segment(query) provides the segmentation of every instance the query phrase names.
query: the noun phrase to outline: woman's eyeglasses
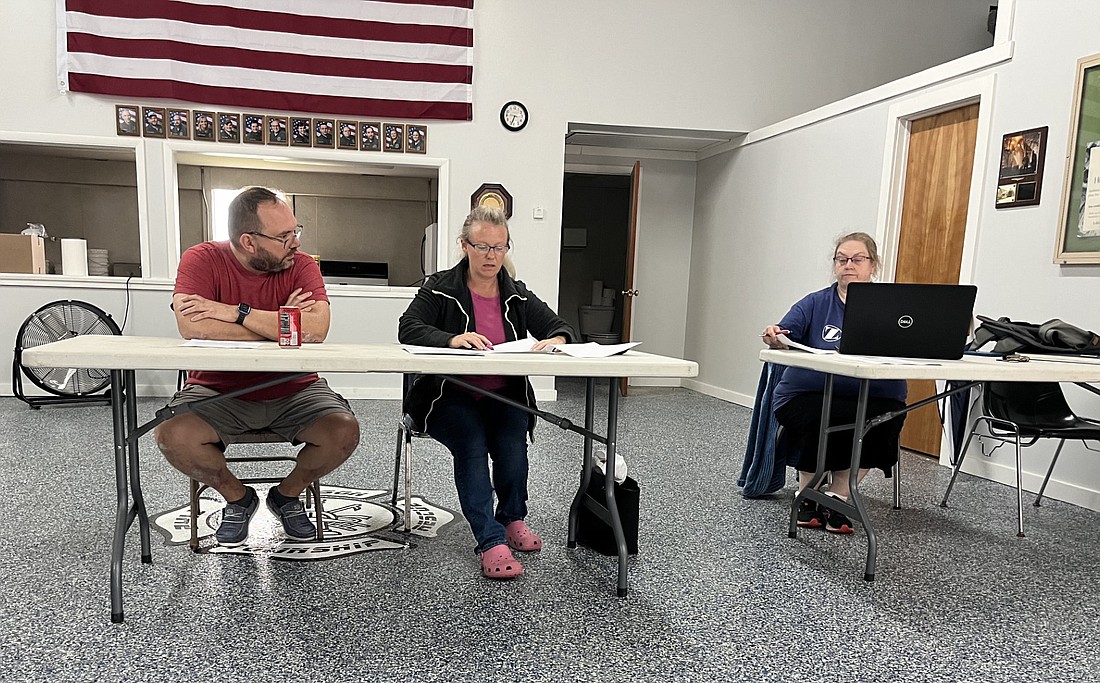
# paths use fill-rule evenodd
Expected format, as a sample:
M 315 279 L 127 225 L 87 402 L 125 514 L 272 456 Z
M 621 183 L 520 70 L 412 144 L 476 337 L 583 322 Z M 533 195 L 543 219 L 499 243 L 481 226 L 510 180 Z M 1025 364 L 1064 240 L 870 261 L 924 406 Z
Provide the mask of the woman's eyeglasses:
M 485 255 L 492 251 L 499 254 L 505 254 L 510 250 L 510 245 L 493 246 L 485 244 L 477 244 L 467 241 L 466 243 L 481 254 Z
M 249 231 L 247 234 L 264 237 L 265 238 L 282 243 L 284 247 L 287 247 L 292 240 L 300 237 L 303 231 L 303 226 L 299 224 L 295 229 L 279 236 L 270 236 L 258 231 Z
M 832 259 L 837 266 L 844 266 L 849 262 L 850 262 L 858 266 L 869 260 L 869 257 L 864 255 L 859 255 L 850 257 L 840 256 L 836 256 Z

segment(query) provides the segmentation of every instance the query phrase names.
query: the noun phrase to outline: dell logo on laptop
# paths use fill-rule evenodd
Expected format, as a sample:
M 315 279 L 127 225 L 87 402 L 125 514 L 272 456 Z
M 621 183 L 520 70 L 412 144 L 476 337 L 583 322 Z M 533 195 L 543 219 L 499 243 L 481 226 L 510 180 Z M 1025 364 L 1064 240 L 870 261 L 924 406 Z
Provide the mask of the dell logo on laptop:
M 897 323 L 900 328 L 905 329 L 911 327 L 914 322 L 912 316 L 908 315 L 904 315 L 899 318 Z

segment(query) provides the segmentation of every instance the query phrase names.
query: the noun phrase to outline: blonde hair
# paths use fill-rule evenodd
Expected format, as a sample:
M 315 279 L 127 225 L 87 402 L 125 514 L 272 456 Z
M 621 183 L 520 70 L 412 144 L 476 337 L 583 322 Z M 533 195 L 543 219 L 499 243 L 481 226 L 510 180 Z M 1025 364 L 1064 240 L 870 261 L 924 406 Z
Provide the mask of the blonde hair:
M 467 258 L 461 248 L 461 242 L 470 243 L 473 224 L 484 223 L 505 228 L 507 235 L 507 243 L 511 246 L 510 230 L 503 210 L 496 207 L 478 206 L 473 208 L 464 221 L 460 232 L 458 248 L 460 252 L 460 260 Z M 505 254 L 502 265 L 511 278 L 516 278 L 516 270 L 510 255 Z

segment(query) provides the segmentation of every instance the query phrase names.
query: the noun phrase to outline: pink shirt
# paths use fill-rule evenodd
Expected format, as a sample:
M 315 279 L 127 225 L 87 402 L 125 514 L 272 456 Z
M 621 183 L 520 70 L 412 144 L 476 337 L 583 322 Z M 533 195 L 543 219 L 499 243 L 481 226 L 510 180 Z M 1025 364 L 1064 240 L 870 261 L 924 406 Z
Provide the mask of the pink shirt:
M 495 345 L 507 341 L 499 296 L 489 297 L 483 297 L 471 291 L 476 332 L 486 337 Z M 485 375 L 487 376 L 468 376 L 464 378 L 468 382 L 489 391 L 497 391 L 506 387 L 506 378 L 502 376 Z

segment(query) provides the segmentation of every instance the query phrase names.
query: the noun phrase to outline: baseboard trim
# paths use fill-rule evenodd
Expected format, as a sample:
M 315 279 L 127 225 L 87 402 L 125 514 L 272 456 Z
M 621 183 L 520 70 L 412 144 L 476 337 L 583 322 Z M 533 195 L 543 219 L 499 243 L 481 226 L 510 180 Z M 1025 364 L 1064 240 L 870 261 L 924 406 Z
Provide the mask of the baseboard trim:
M 728 402 L 750 408 L 754 406 L 755 400 L 754 396 L 736 392 L 692 379 L 682 379 L 682 387 Z

